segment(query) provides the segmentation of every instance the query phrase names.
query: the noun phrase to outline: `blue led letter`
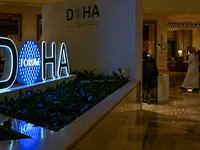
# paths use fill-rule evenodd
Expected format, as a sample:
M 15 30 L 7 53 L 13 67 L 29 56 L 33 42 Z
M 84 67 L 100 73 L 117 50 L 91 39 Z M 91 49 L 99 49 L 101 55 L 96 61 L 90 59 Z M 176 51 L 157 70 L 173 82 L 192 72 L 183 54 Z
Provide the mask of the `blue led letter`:
M 18 43 L 17 47 L 18 47 L 19 58 L 18 63 L 18 67 L 17 80 L 19 83 L 26 84 L 30 84 L 28 85 L 35 83 L 38 78 L 41 66 L 41 60 L 40 53 L 37 43 L 36 45 L 34 41 L 25 41 L 27 42 L 22 42 Z
M 16 77 L 17 73 L 18 63 L 16 63 L 18 60 L 18 54 L 17 49 L 14 43 L 11 39 L 3 37 L 0 37 L 0 47 L 3 51 L 4 56 L 4 60 L 6 61 L 4 65 L 4 69 L 3 74 L 0 81 L 0 89 L 5 89 L 10 87 L 14 84 Z

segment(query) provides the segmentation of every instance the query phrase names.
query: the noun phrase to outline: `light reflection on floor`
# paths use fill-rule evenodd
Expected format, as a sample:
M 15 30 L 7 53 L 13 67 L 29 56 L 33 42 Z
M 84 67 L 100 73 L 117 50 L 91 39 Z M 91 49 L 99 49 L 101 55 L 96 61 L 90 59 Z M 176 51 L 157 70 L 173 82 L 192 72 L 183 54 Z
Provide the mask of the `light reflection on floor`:
M 148 124 L 147 131 L 143 140 L 142 149 L 147 150 L 189 150 L 187 149 L 196 150 L 200 150 L 200 141 L 199 143 L 200 135 L 200 96 L 199 92 L 193 92 L 190 90 L 181 90 L 177 87 L 182 85 L 184 79 L 185 73 L 177 72 L 169 72 L 170 82 L 169 100 L 164 103 L 152 104 L 149 107 L 148 104 L 143 104 L 143 110 L 149 112 L 145 114 L 142 119 L 147 119 L 149 123 Z
M 0 150 L 26 150 L 31 148 L 32 147 L 36 147 L 36 145 L 39 145 L 43 140 L 51 135 L 55 134 L 56 132 L 45 129 L 39 126 L 36 126 L 30 123 L 28 123 L 24 121 L 8 117 L 1 114 L 0 118 L 0 122 L 2 122 L 9 119 L 11 119 L 12 125 L 12 130 L 16 131 L 22 134 L 26 135 L 31 138 L 27 138 L 15 140 L 8 140 L 0 141 Z M 0 123 L 2 124 L 4 123 Z
M 95 142 L 100 146 L 94 148 L 98 150 L 103 144 L 108 143 L 105 147 L 110 150 L 141 150 L 139 149 L 148 150 L 200 150 L 200 141 L 199 143 L 200 135 L 200 96 L 199 92 L 194 92 L 186 90 L 181 90 L 177 87 L 182 84 L 186 73 L 176 72 L 163 72 L 165 73 L 169 73 L 170 88 L 169 91 L 169 100 L 158 102 L 158 104 L 153 104 L 143 103 L 143 110 L 140 110 L 140 102 L 137 101 L 133 103 L 120 103 L 118 108 L 112 110 L 114 110 L 103 127 L 99 129 L 95 133 L 95 138 L 91 139 L 94 141 L 88 140 L 88 143 L 84 143 L 77 150 L 84 150 L 83 145 L 89 145 L 90 149 Z M 50 137 L 48 136 L 55 133 L 47 131 L 42 129 L 34 129 L 35 135 L 39 134 L 39 138 L 32 138 L 32 140 L 24 139 L 18 140 L 18 142 L 11 142 L 9 147 L 4 148 L 12 150 L 17 149 L 24 150 L 29 148 L 33 145 L 40 145 L 43 140 L 43 137 Z M 26 125 L 19 129 L 24 132 L 29 131 L 26 129 L 30 129 L 31 126 L 26 124 Z M 107 136 L 107 132 L 111 132 L 115 137 L 111 137 Z M 98 140 L 96 135 L 102 135 Z M 116 135 L 122 136 L 120 140 Z M 1 142 L 2 146 L 5 142 Z M 112 125 L 108 125 L 109 122 Z M 63 139 L 63 143 L 64 141 L 67 139 Z M 112 147 L 112 149 L 108 148 Z

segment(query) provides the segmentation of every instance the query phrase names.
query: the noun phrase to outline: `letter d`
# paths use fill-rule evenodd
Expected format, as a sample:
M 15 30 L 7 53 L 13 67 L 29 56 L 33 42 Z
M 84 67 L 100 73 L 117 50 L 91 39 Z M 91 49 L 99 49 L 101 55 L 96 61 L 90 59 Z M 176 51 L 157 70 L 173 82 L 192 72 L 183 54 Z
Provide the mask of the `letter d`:
M 70 20 L 72 20 L 73 16 L 73 10 L 71 9 L 67 9 L 67 18 L 68 22 Z
M 4 37 L 0 37 L 0 47 L 3 51 L 4 56 L 4 60 L 6 61 L 4 64 L 4 69 L 3 74 L 0 81 L 0 90 L 3 89 L 5 89 L 11 87 L 14 83 L 16 78 L 18 65 L 18 52 L 16 46 L 12 40 L 8 38 Z

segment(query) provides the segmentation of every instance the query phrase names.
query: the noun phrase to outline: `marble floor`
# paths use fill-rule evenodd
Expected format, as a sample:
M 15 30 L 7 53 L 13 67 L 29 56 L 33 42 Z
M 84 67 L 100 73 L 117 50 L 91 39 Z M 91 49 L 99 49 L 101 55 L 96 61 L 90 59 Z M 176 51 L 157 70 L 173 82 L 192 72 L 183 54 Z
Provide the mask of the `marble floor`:
M 84 131 L 84 135 L 81 139 L 74 143 L 70 150 L 200 150 L 200 94 L 198 90 L 194 92 L 186 90 L 181 90 L 177 87 L 182 84 L 186 73 L 184 72 L 160 72 L 158 73 L 169 74 L 169 99 L 150 104 L 146 103 L 141 103 L 141 98 L 137 96 L 141 94 L 141 88 L 139 84 L 113 108 L 101 119 L 87 132 Z M 27 141 L 27 139 L 16 141 L 4 141 L 0 142 L 0 150 L 25 150 L 29 149 L 40 150 L 59 150 L 68 149 L 65 145 L 72 138 L 71 134 L 76 135 L 80 129 L 82 129 L 91 120 L 88 116 L 85 120 L 83 116 L 84 125 L 76 122 L 67 128 L 65 128 L 57 133 L 54 133 L 41 129 L 38 136 Z M 116 93 L 116 95 L 110 98 L 112 100 L 118 98 L 120 93 Z M 102 104 L 101 110 L 107 106 L 103 102 Z M 72 132 L 71 129 L 75 129 Z M 97 113 L 96 110 L 93 112 Z
M 200 96 L 199 92 L 194 92 L 186 90 L 181 90 L 178 88 L 182 83 L 184 79 L 186 72 L 169 72 L 158 72 L 164 74 L 169 74 L 169 98 L 165 100 L 159 100 L 158 103 L 150 103 L 152 104 L 145 103 L 141 103 L 140 99 L 132 100 L 135 94 L 133 90 L 133 95 L 127 97 L 123 100 L 107 115 L 81 140 L 71 149 L 74 150 L 120 150 L 191 150 L 200 150 Z
M 143 108 L 141 118 L 140 118 L 143 123 L 143 125 L 147 124 L 147 130 L 143 133 L 144 137 L 142 141 L 142 148 L 140 149 L 147 150 L 199 150 L 200 148 L 200 92 L 194 92 L 186 90 L 181 90 L 178 88 L 183 82 L 185 76 L 185 72 L 164 72 L 169 74 L 169 100 L 161 102 L 158 102 L 158 104 L 151 104 L 143 103 Z

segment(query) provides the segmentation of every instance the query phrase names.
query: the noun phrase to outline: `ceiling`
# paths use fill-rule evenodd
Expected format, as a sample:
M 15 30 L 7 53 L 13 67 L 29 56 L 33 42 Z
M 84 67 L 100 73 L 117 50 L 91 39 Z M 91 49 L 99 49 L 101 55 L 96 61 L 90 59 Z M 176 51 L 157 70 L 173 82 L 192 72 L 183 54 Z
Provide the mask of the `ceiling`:
M 151 11 L 143 10 L 143 13 L 150 14 L 160 14 L 167 15 L 167 22 L 170 23 L 175 23 L 190 24 L 200 24 L 200 14 L 198 13 L 181 12 L 173 12 L 157 11 Z
M 177 23 L 192 24 L 200 24 L 200 14 L 186 13 L 172 13 L 168 15 L 168 21 L 166 22 L 171 23 Z

